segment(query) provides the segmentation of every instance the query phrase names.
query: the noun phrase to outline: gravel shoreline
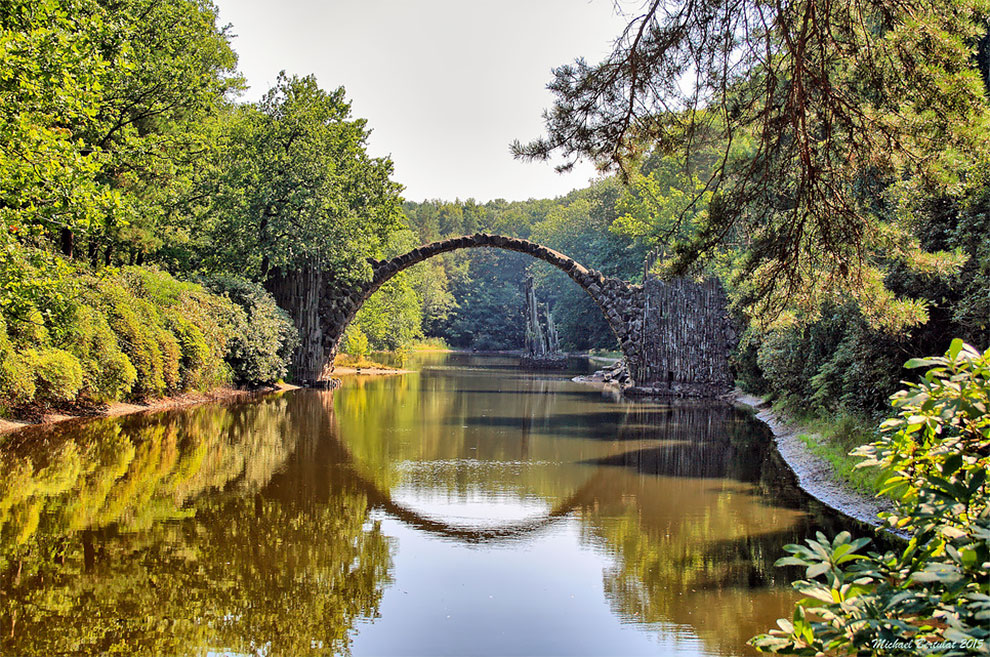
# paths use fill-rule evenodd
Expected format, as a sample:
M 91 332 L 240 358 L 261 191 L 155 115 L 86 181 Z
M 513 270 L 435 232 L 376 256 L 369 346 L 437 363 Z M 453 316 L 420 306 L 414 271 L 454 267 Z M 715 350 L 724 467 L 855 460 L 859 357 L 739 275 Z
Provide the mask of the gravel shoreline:
M 755 411 L 755 416 L 771 429 L 777 451 L 796 477 L 800 488 L 825 505 L 851 518 L 874 527 L 880 527 L 882 523 L 878 515 L 882 511 L 889 511 L 893 508 L 888 502 L 860 492 L 837 477 L 831 464 L 810 452 L 799 436 L 803 431 L 774 411 L 761 399 L 736 390 L 735 401 Z

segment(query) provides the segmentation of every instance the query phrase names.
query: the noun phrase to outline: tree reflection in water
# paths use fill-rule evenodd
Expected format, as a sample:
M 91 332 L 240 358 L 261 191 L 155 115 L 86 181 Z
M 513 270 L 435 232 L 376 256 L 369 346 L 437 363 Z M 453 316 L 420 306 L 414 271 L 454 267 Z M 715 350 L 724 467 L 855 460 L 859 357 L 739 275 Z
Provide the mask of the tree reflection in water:
M 0 451 L 0 654 L 32 655 L 125 653 L 134 655 L 233 653 L 292 655 L 347 653 L 361 619 L 376 619 L 398 566 L 411 560 L 442 568 L 454 553 L 497 582 L 513 581 L 514 573 L 496 570 L 507 541 L 522 554 L 545 539 L 555 546 L 549 561 L 526 567 L 558 574 L 599 609 L 595 622 L 634 624 L 646 634 L 687 636 L 706 655 L 742 654 L 747 637 L 772 625 L 793 604 L 788 575 L 772 566 L 784 543 L 799 541 L 831 521 L 803 499 L 770 458 L 764 427 L 731 406 L 611 402 L 575 383 L 474 367 L 375 380 L 352 380 L 337 392 L 299 391 L 226 406 L 211 405 L 156 415 L 100 420 L 27 433 Z M 555 612 L 522 580 L 510 591 L 519 595 L 505 615 Z M 436 628 L 397 628 L 389 616 L 360 633 L 428 633 L 438 652 L 448 637 Z M 384 533 L 404 526 L 428 554 L 406 554 Z M 568 563 L 586 562 L 589 547 L 601 565 L 584 584 L 575 584 Z M 413 596 L 397 595 L 389 594 L 392 618 L 423 604 Z M 520 634 L 515 645 L 523 653 L 530 637 Z M 600 644 L 575 638 L 585 652 Z
M 8 446 L 0 456 L 0 589 L 0 653 L 23 655 L 126 653 L 135 655 L 202 654 L 212 651 L 303 655 L 347 652 L 350 630 L 357 619 L 375 616 L 384 586 L 389 583 L 390 544 L 377 526 L 369 522 L 364 494 L 327 480 L 314 497 L 285 496 L 275 473 L 289 470 L 307 434 L 314 442 L 325 430 L 310 435 L 294 424 L 329 421 L 328 416 L 294 413 L 292 398 L 276 397 L 229 407 L 214 405 L 154 416 L 103 420 L 23 436 L 20 448 Z

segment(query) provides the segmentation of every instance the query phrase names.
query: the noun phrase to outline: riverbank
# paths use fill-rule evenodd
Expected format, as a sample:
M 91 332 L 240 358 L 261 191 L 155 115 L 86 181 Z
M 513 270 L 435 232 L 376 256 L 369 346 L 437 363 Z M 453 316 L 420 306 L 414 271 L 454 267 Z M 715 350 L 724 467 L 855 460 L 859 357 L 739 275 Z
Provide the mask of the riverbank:
M 28 427 L 47 426 L 74 419 L 121 416 L 136 413 L 162 411 L 198 404 L 225 401 L 232 401 L 256 395 L 298 389 L 296 385 L 281 383 L 274 386 L 247 389 L 225 386 L 204 393 L 190 392 L 143 402 L 116 402 L 100 404 L 69 406 L 39 412 L 40 418 L 29 420 L 0 418 L 0 436 Z M 409 374 L 410 370 L 392 368 L 378 364 L 365 367 L 335 366 L 333 375 L 375 376 Z
M 282 383 L 274 386 L 252 389 L 225 387 L 218 388 L 205 393 L 191 392 L 144 402 L 117 402 L 72 408 L 64 408 L 42 413 L 37 421 L 20 420 L 0 418 L 0 436 L 28 427 L 47 426 L 74 419 L 120 416 L 136 413 L 161 411 L 204 403 L 223 401 L 232 401 L 260 394 L 296 389 L 298 386 Z
M 755 416 L 770 428 L 778 453 L 796 476 L 800 488 L 822 503 L 858 521 L 877 527 L 882 525 L 878 513 L 894 508 L 886 500 L 861 492 L 839 477 L 831 463 L 812 452 L 800 437 L 807 432 L 784 415 L 775 411 L 762 399 L 736 389 L 734 398 L 736 402 L 755 411 Z

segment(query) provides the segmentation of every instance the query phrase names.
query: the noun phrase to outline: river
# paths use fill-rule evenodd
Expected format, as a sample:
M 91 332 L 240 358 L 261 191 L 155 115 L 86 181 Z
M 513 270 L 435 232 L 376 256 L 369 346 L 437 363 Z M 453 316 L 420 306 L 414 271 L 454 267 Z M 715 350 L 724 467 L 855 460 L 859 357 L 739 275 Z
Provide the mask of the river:
M 297 390 L 226 404 L 208 404 L 161 413 L 73 422 L 17 433 L 0 448 L 0 655 L 116 654 L 137 655 L 755 655 L 744 642 L 789 614 L 796 597 L 788 586 L 796 571 L 772 567 L 783 545 L 838 528 L 840 520 L 802 494 L 770 447 L 769 431 L 746 411 L 726 405 L 621 401 L 597 388 L 569 381 L 573 373 L 527 373 L 510 358 L 437 353 L 414 355 L 410 375 L 346 378 L 338 391 Z

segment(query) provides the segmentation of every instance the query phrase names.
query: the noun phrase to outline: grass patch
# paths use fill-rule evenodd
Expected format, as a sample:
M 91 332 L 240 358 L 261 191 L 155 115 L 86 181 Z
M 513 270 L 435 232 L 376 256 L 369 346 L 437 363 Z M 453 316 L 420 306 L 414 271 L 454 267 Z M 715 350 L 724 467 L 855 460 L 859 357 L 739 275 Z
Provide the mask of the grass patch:
M 875 432 L 860 420 L 847 416 L 843 416 L 833 420 L 813 419 L 802 420 L 801 424 L 808 432 L 797 435 L 812 454 L 830 463 L 838 477 L 864 493 L 875 494 L 879 491 L 876 469 L 855 468 L 863 460 L 848 453 L 857 447 L 873 442 L 876 437 Z

